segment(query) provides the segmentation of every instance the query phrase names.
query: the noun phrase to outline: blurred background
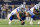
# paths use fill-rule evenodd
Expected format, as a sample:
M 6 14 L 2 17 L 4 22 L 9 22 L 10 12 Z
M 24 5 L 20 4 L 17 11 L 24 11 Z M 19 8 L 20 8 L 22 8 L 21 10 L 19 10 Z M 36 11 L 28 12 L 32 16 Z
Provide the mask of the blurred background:
M 23 4 L 24 0 L 0 0 L 0 19 L 7 19 L 7 16 L 8 14 L 11 13 L 12 10 L 14 10 L 15 8 L 18 7 L 19 5 Z M 36 4 L 40 2 L 40 0 L 25 0 L 26 3 L 26 8 L 29 9 L 32 7 L 33 4 Z M 34 19 L 36 20 L 36 19 L 40 19 L 40 14 L 39 15 L 35 15 L 35 18 Z M 40 13 L 40 12 L 39 13 Z M 16 18 L 16 17 L 15 18 Z

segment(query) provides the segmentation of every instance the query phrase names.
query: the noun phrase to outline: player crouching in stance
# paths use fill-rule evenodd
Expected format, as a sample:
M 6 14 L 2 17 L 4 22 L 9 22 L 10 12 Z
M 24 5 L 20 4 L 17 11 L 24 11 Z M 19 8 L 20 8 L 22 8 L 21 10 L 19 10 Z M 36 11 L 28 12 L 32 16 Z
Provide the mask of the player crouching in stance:
M 16 14 L 17 18 L 21 21 L 21 25 L 24 25 L 26 23 L 20 18 L 19 13 L 23 13 L 24 9 L 24 6 L 22 5 L 19 7 L 18 7 L 11 12 L 8 17 L 9 19 L 10 17 L 9 23 L 10 25 L 13 19 L 15 14 Z
M 28 11 L 27 15 L 28 17 L 30 13 L 31 17 L 30 25 L 31 24 L 32 26 L 33 22 L 32 21 L 35 15 L 38 15 L 38 11 L 40 4 L 40 3 L 39 3 L 35 5 Z

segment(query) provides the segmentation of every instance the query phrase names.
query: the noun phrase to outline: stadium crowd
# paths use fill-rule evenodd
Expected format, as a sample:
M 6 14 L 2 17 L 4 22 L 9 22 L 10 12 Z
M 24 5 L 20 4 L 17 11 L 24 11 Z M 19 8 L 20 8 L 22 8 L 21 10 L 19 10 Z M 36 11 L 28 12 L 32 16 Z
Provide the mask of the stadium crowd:
M 5 0 L 4 1 L 2 0 L 2 2 L 0 3 L 1 6 L 0 6 L 0 18 L 6 19 L 9 12 L 10 13 L 11 11 L 14 10 L 16 7 L 18 7 L 19 5 L 16 6 L 16 5 L 13 4 L 13 5 L 9 5 L 9 3 L 3 3 Z M 31 7 L 33 6 L 33 4 L 35 4 L 35 3 L 32 3 L 30 5 L 26 5 L 27 10 L 30 10 Z M 18 4 L 20 4 L 18 3 Z M 0 0 L 1 1 L 1 0 Z M 11 0 L 10 1 L 11 1 Z M 14 0 L 15 1 L 15 0 Z M 12 2 L 13 3 L 13 2 Z M 2 3 L 2 4 L 1 3 Z

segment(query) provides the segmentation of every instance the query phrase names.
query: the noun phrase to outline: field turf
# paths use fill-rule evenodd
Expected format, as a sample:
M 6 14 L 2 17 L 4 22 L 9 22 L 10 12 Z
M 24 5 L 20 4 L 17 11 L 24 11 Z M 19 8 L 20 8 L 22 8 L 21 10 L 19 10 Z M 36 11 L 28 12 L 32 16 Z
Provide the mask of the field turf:
M 33 20 L 33 23 L 35 24 L 31 25 L 30 26 L 29 21 L 25 21 L 25 25 L 21 25 L 21 22 L 18 20 L 13 20 L 11 25 L 8 25 L 8 20 L 4 19 L 0 19 L 0 27 L 40 27 L 40 25 L 37 24 L 37 21 L 39 20 Z

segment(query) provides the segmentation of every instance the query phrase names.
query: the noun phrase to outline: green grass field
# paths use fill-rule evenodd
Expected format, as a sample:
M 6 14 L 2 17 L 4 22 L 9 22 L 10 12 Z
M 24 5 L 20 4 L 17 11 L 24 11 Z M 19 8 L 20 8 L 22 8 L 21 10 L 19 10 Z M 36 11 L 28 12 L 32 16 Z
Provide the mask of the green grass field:
M 30 26 L 29 21 L 25 21 L 25 24 L 27 25 L 21 25 L 21 22 L 17 20 L 13 20 L 11 25 L 8 25 L 8 20 L 0 19 L 0 27 L 40 27 L 40 25 L 37 24 L 37 20 L 34 20 L 33 23 L 35 24 L 31 25 Z

